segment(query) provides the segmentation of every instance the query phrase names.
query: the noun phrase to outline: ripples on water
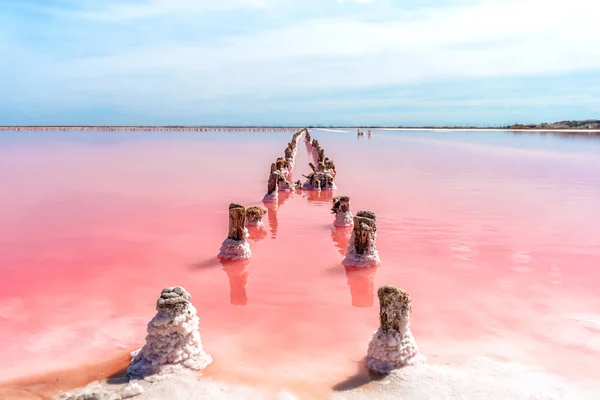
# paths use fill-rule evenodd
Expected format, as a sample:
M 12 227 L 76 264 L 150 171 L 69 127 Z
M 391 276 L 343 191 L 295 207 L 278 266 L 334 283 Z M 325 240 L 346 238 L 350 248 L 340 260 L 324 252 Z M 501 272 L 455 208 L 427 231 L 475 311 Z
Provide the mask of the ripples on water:
M 66 369 L 118 359 L 143 343 L 146 323 L 153 315 L 155 300 L 164 286 L 181 285 L 189 289 L 200 317 L 204 346 L 217 360 L 207 375 L 261 384 L 312 387 L 324 391 L 354 372 L 378 323 L 376 287 L 392 283 L 413 294 L 413 330 L 423 352 L 434 362 L 461 363 L 478 356 L 515 361 L 579 379 L 598 379 L 600 301 L 598 268 L 600 257 L 600 144 L 598 140 L 491 132 L 373 131 L 373 137 L 357 138 L 354 132 L 317 131 L 313 133 L 337 165 L 339 194 L 350 195 L 352 210 L 373 209 L 378 215 L 378 247 L 383 264 L 377 269 L 357 270 L 341 266 L 349 232 L 332 228 L 331 192 L 284 195 L 269 208 L 262 227 L 249 231 L 253 255 L 248 263 L 221 264 L 215 257 L 227 231 L 227 206 L 232 201 L 261 206 L 270 162 L 283 153 L 289 134 L 141 133 L 30 134 L 24 138 L 4 136 L 0 150 L 0 338 L 1 378 L 7 380 Z M 309 157 L 301 144 L 294 177 L 308 172 Z M 113 372 L 107 366 L 98 376 Z

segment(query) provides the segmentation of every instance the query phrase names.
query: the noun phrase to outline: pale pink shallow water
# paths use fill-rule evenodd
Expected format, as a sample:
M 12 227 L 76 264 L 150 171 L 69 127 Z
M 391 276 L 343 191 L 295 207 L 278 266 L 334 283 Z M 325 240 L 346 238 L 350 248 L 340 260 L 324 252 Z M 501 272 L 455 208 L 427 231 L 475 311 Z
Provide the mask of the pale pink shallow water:
M 183 285 L 192 295 L 200 320 L 204 348 L 216 359 L 205 375 L 268 387 L 285 387 L 302 394 L 320 396 L 355 372 L 378 321 L 377 287 L 389 283 L 408 290 L 413 298 L 413 333 L 429 362 L 461 364 L 480 356 L 541 368 L 575 381 L 599 380 L 600 325 L 600 141 L 492 132 L 375 132 L 371 139 L 348 133 L 312 130 L 336 165 L 338 192 L 350 196 L 352 210 L 373 209 L 378 215 L 378 247 L 383 264 L 377 269 L 347 270 L 341 265 L 348 232 L 333 229 L 330 207 L 332 192 L 293 194 L 268 211 L 263 230 L 252 230 L 252 258 L 248 265 L 222 266 L 215 257 L 227 231 L 227 208 L 230 201 L 260 206 L 270 163 L 282 153 L 292 134 L 130 133 L 33 134 L 17 139 L 3 138 L 0 157 L 0 381 L 7 382 L 34 375 L 61 376 L 58 371 L 107 362 L 142 345 L 147 321 L 153 316 L 155 300 L 164 286 Z M 309 158 L 301 141 L 295 178 L 307 172 Z

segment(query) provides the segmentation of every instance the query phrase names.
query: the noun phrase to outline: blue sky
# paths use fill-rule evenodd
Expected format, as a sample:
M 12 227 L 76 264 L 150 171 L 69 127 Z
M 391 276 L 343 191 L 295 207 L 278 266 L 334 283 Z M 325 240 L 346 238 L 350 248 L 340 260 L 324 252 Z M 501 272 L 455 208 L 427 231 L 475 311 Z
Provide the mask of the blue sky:
M 600 31 L 597 20 L 600 7 L 594 0 L 404 0 L 0 0 L 0 124 L 213 124 L 438 125 L 451 124 L 498 125 L 600 117 Z

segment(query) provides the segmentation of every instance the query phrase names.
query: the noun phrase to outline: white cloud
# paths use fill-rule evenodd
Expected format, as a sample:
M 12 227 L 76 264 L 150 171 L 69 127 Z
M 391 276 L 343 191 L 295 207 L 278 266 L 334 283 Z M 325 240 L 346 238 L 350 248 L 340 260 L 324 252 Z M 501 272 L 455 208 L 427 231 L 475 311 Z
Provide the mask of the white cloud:
M 321 90 L 382 87 L 452 79 L 567 73 L 590 69 L 600 70 L 600 31 L 596 24 L 599 7 L 593 0 L 572 0 L 568 2 L 532 0 L 495 0 L 482 3 L 398 13 L 376 19 L 362 19 L 356 15 L 308 18 L 286 15 L 287 25 L 276 29 L 268 26 L 242 34 L 220 36 L 213 42 L 205 43 L 203 31 L 189 33 L 184 42 L 168 36 L 149 39 L 135 47 L 125 46 L 115 39 L 110 55 L 70 58 L 53 61 L 41 60 L 43 74 L 32 75 L 18 97 L 29 99 L 56 93 L 57 102 L 85 103 L 144 109 L 163 109 L 169 107 L 192 111 L 199 102 L 258 94 L 265 96 L 287 93 L 318 95 Z M 153 16 L 176 24 L 175 16 L 241 7 L 270 7 L 272 0 L 235 0 L 227 2 L 180 0 L 156 0 L 150 3 L 110 3 L 102 8 L 85 10 L 85 16 L 96 19 L 128 21 Z M 403 106 L 396 101 L 389 104 L 382 100 L 380 106 Z M 27 62 L 36 66 L 34 53 Z
M 194 88 L 199 96 L 232 95 L 248 93 L 253 90 L 277 92 L 283 90 L 316 90 L 320 88 L 355 88 L 416 82 L 449 77 L 480 77 L 569 72 L 600 67 L 600 29 L 596 29 L 595 4 L 587 0 L 573 0 L 568 3 L 533 0 L 487 2 L 482 5 L 430 11 L 416 15 L 409 21 L 369 22 L 347 19 L 300 21 L 284 28 L 221 38 L 218 46 L 183 44 L 170 41 L 122 51 L 109 56 L 67 61 L 55 64 L 53 73 L 66 79 L 91 79 L 99 74 L 109 77 L 128 77 L 141 80 L 147 74 L 169 76 L 165 82 L 185 83 L 184 90 Z

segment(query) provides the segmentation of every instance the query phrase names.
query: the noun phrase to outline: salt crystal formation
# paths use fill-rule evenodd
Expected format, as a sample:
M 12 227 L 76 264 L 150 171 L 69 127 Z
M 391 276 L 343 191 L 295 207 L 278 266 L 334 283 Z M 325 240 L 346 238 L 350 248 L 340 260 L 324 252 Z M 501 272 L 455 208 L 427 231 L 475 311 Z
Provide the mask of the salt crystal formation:
M 350 238 L 346 256 L 342 263 L 345 266 L 355 266 L 360 267 L 375 266 L 380 264 L 380 260 L 378 252 L 376 248 L 376 217 L 373 211 L 364 210 L 358 212 L 354 218 L 354 227 Z
M 245 226 L 262 226 L 262 219 L 267 212 L 267 210 L 261 207 L 255 207 L 249 207 L 246 211 L 246 217 Z
M 411 299 L 407 292 L 392 286 L 383 286 L 377 291 L 380 303 L 380 326 L 369 343 L 366 361 L 368 367 L 371 371 L 382 374 L 386 374 L 396 369 L 413 364 L 424 359 L 419 353 L 416 343 L 410 328 Z
M 350 198 L 347 196 L 338 196 L 333 199 L 333 206 L 331 210 L 335 217 L 334 226 L 339 227 L 346 227 L 353 226 L 354 222 L 352 213 L 350 211 Z
M 249 235 L 248 231 L 245 227 L 246 213 L 244 206 L 233 202 L 229 207 L 229 233 L 227 239 L 222 243 L 218 257 L 224 259 L 234 260 L 251 258 L 251 251 L 249 243 L 246 239 Z
M 122 399 L 128 399 L 143 393 L 144 389 L 139 383 L 135 382 L 131 382 L 122 390 L 121 395 Z
M 212 361 L 212 357 L 203 351 L 199 329 L 199 319 L 196 314 L 196 310 L 190 301 L 191 296 L 183 287 L 166 287 L 162 292 L 160 297 L 157 301 L 156 307 L 157 313 L 148 324 L 147 329 L 146 343 L 141 349 L 131 354 L 133 358 L 128 369 L 128 374 L 144 376 L 148 375 L 173 373 L 185 368 L 196 370 L 201 370 L 207 367 Z

